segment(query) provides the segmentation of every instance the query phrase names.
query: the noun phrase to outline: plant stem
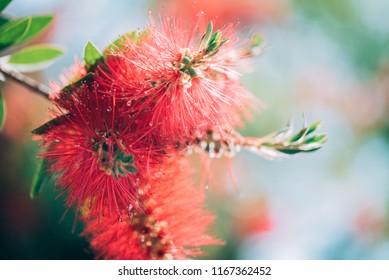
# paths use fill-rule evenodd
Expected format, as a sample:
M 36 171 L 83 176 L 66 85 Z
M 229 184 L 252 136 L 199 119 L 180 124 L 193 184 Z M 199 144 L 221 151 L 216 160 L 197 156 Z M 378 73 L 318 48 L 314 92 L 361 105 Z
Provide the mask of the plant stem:
M 46 98 L 46 99 L 50 99 L 49 97 L 50 89 L 45 85 L 27 76 L 26 76 L 19 72 L 13 70 L 5 69 L 0 67 L 0 73 L 4 75 L 5 77 L 18 83 L 32 91 Z

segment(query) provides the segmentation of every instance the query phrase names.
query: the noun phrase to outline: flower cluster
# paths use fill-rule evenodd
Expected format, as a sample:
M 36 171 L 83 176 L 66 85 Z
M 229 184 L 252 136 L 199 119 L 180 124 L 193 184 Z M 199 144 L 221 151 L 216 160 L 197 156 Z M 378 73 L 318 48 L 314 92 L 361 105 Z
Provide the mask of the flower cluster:
M 232 156 L 241 147 L 260 150 L 262 144 L 281 153 L 291 148 L 298 152 L 320 147 L 324 140 L 306 137 L 315 129 L 308 129 L 294 141 L 284 139 L 281 143 L 241 137 L 234 129 L 242 124 L 249 115 L 249 111 L 259 106 L 259 101 L 240 84 L 238 71 L 239 60 L 251 56 L 260 46 L 260 40 L 257 36 L 239 51 L 232 27 L 214 31 L 212 22 L 206 26 L 200 22 L 188 29 L 182 23 L 166 17 L 159 28 L 153 21 L 141 32 L 128 33 L 116 40 L 101 53 L 90 43 L 86 45 L 84 56 L 85 63 L 77 63 L 64 85 L 54 85 L 51 98 L 56 107 L 52 120 L 32 132 L 42 138 L 42 150 L 41 157 L 50 174 L 55 174 L 57 188 L 66 196 L 68 207 L 75 207 L 86 226 L 84 233 L 98 257 L 110 259 L 152 259 L 185 258 L 201 254 L 200 246 L 222 243 L 205 232 L 214 217 L 204 209 L 204 195 L 201 188 L 194 188 L 190 179 L 191 173 L 185 156 L 192 148 L 208 153 L 210 157 Z M 34 186 L 32 195 L 36 194 L 40 186 Z M 320 141 L 319 145 L 306 145 Z
M 190 256 L 196 256 L 202 253 L 198 246 L 219 244 L 223 243 L 204 233 L 214 218 L 204 208 L 203 204 L 205 197 L 200 188 L 193 188 L 186 159 L 179 156 L 170 158 L 163 166 L 163 171 L 158 171 L 151 174 L 147 186 L 137 192 L 137 199 L 143 201 L 144 205 L 143 211 L 131 206 L 127 209 L 122 211 L 122 215 L 117 217 L 110 215 L 109 209 L 105 209 L 103 216 L 93 213 L 84 213 L 83 218 L 86 224 L 85 234 L 90 240 L 91 246 L 100 258 L 116 259 L 184 259 Z

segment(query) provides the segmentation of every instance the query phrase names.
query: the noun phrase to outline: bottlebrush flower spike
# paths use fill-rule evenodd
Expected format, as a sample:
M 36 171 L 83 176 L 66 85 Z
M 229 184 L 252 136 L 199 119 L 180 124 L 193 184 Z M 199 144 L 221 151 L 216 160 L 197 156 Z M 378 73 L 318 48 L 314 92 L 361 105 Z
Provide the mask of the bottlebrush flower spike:
M 211 22 L 203 32 L 198 31 L 199 23 L 190 30 L 186 29 L 183 23 L 174 21 L 170 18 L 164 18 L 160 29 L 153 24 L 148 25 L 140 37 L 124 36 L 118 46 L 109 48 L 105 61 L 106 67 L 99 68 L 96 72 L 95 79 L 105 92 L 114 90 L 127 99 L 130 105 L 126 113 L 139 120 L 139 127 L 152 127 L 154 136 L 165 141 L 170 138 L 175 143 L 177 139 L 184 141 L 190 139 L 196 132 L 204 135 L 209 127 L 220 130 L 219 133 L 223 134 L 223 127 L 233 127 L 242 125 L 242 120 L 249 117 L 249 111 L 261 103 L 242 86 L 239 80 L 239 75 L 236 71 L 238 62 L 243 57 L 239 55 L 236 49 L 236 40 L 232 27 L 214 31 Z
M 98 90 L 99 85 L 93 80 L 93 76 L 86 75 L 72 84 L 64 88 L 52 96 L 52 100 L 62 114 L 32 132 L 43 138 L 41 155 L 50 167 L 50 172 L 55 174 L 57 178 L 57 186 L 63 193 L 67 192 L 67 202 L 69 206 L 75 205 L 79 209 L 86 206 L 100 213 L 105 204 L 110 210 L 119 213 L 130 205 L 137 205 L 141 208 L 141 203 L 135 199 L 135 195 L 139 189 L 140 184 L 148 181 L 149 171 L 162 162 L 169 148 L 167 145 L 162 146 L 157 144 L 150 134 L 140 130 L 133 130 L 137 120 L 129 119 L 124 110 L 128 107 L 125 100 L 116 98 L 115 94 L 101 95 Z
M 206 230 L 215 218 L 204 208 L 204 195 L 202 190 L 193 187 L 185 158 L 173 156 L 170 160 L 165 163 L 161 171 L 153 174 L 148 186 L 138 192 L 139 199 L 145 202 L 144 212 L 130 206 L 130 211 L 125 211 L 118 217 L 107 211 L 104 216 L 86 213 L 82 217 L 86 225 L 83 235 L 89 239 L 92 248 L 99 258 L 110 259 L 183 259 L 203 254 L 200 246 L 215 245 L 221 245 L 222 242 L 207 234 Z

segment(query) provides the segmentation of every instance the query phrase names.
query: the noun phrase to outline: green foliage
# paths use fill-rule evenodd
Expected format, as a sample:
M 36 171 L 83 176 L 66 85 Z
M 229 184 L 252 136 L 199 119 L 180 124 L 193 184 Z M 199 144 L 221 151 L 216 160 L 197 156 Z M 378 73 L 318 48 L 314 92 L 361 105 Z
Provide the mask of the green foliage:
M 34 37 L 44 30 L 53 19 L 53 16 L 30 16 L 8 21 L 3 16 L 3 23 L 0 27 L 0 50 L 4 50 L 4 49 L 14 45 L 20 44 Z
M 207 27 L 206 32 L 203 36 L 200 41 L 200 44 L 204 43 L 205 47 L 203 51 L 204 54 L 210 57 L 217 53 L 217 52 L 222 45 L 228 41 L 228 39 L 221 39 L 222 35 L 221 31 L 218 30 L 213 33 L 212 34 L 213 29 L 213 25 L 212 21 L 210 21 Z
M 4 16 L 0 16 L 0 26 L 4 25 L 4 24 L 9 22 L 11 20 L 9 18 Z
M 15 53 L 10 56 L 9 63 L 14 64 L 34 64 L 46 62 L 54 59 L 63 54 L 63 52 L 61 49 L 48 45 L 35 45 L 30 47 L 27 47 Z
M 37 165 L 32 182 L 32 184 L 30 190 L 30 198 L 33 199 L 37 197 L 40 193 L 42 189 L 50 183 L 51 176 L 50 175 L 49 171 L 49 167 L 45 159 L 40 159 Z
M 0 51 L 14 44 L 26 33 L 29 28 L 31 24 L 31 17 L 25 17 L 27 18 L 15 19 L 17 20 L 12 20 L 4 24 L 0 27 Z
M 52 128 L 56 126 L 60 125 L 70 117 L 70 115 L 68 114 L 64 114 L 66 115 L 63 115 L 53 119 L 37 128 L 30 132 L 33 134 L 38 135 L 46 134 L 45 133 L 47 132 Z
M 278 132 L 272 133 L 262 138 L 266 141 L 260 143 L 254 147 L 254 151 L 271 159 L 276 158 L 280 158 L 285 157 L 299 153 L 306 152 L 311 152 L 320 149 L 327 140 L 327 134 L 320 134 L 312 135 L 321 125 L 321 121 L 316 121 L 307 126 L 303 127 L 301 130 L 291 136 L 292 130 L 290 126 Z
M 123 44 L 126 40 L 126 38 L 131 38 L 135 41 L 137 37 L 137 35 L 136 31 L 133 31 L 129 33 L 124 33 L 126 34 L 122 35 L 114 41 L 105 49 L 104 54 L 106 54 L 110 52 L 111 51 L 116 51 L 124 48 Z
M 4 12 L 2 11 L 13 1 L 11 0 L 0 0 L 0 12 Z
M 204 51 L 207 55 L 211 56 L 215 54 L 219 50 L 222 45 L 228 41 L 228 39 L 221 39 L 222 35 L 223 34 L 219 31 L 216 31 L 209 39 L 206 43 L 206 47 Z
M 344 51 L 344 54 L 348 57 L 355 68 L 356 74 L 368 77 L 375 74 L 382 63 L 389 58 L 388 45 L 389 47 L 389 40 L 388 36 L 382 36 L 365 24 L 365 20 L 356 7 L 355 1 L 349 0 L 337 1 L 339 0 L 293 0 L 292 2 L 296 10 L 300 10 L 304 16 L 321 28 L 323 31 L 334 39 Z
M 90 42 L 88 42 L 84 50 L 84 59 L 87 69 L 89 69 L 95 66 L 98 62 L 102 60 L 102 55 L 94 45 Z
M 134 166 L 130 165 L 126 165 L 124 168 L 129 172 L 131 173 L 135 173 L 139 170 Z
M 54 17 L 50 15 L 39 15 L 41 16 L 36 16 L 28 17 L 32 19 L 31 20 L 29 27 L 25 33 L 24 32 L 23 36 L 16 41 L 18 44 L 22 43 L 36 36 L 42 32 L 52 21 Z
M 251 38 L 251 46 L 252 48 L 256 48 L 262 45 L 264 41 L 264 39 L 262 35 L 258 34 L 254 34 Z
M 206 32 L 201 40 L 201 42 L 205 41 L 203 42 L 208 43 L 208 41 L 212 33 L 213 29 L 213 25 L 212 21 L 210 21 L 207 27 Z

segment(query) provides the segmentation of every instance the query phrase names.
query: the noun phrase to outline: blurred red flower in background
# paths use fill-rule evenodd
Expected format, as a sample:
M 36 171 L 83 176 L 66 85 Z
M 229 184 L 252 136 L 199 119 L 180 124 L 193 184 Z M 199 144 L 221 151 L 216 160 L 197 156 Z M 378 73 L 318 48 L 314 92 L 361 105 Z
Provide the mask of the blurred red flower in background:
M 213 20 L 218 19 L 216 25 L 222 24 L 225 22 L 237 21 L 238 20 L 244 23 L 259 22 L 269 20 L 278 20 L 284 16 L 288 9 L 286 1 L 278 0 L 243 0 L 239 1 L 233 0 L 214 0 L 210 1 L 204 0 L 166 0 L 162 1 L 155 1 L 158 10 L 163 11 L 168 14 L 182 15 L 186 20 L 195 22 L 199 12 L 203 11 L 207 20 Z

